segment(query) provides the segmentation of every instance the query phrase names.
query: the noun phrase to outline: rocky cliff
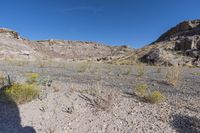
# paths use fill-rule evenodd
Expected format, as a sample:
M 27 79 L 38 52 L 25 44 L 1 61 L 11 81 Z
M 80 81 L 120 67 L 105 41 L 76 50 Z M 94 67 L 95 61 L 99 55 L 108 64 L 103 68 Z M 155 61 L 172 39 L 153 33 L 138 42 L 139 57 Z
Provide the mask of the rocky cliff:
M 139 59 L 144 62 L 151 64 L 160 65 L 166 64 L 171 65 L 178 65 L 176 64 L 183 65 L 187 65 L 191 66 L 192 65 L 196 66 L 200 66 L 200 20 L 193 20 L 189 21 L 185 21 L 172 28 L 158 38 L 156 41 L 149 45 L 139 50 L 141 54 L 140 55 Z

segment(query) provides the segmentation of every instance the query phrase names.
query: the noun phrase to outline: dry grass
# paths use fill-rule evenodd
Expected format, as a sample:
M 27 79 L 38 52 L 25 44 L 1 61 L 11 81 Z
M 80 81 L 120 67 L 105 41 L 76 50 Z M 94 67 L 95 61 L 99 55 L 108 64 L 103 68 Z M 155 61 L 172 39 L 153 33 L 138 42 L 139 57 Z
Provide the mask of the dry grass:
M 136 64 L 136 68 L 138 76 L 138 77 L 142 77 L 145 73 L 146 72 L 144 64 L 140 63 L 138 63 Z
M 141 96 L 146 96 L 147 94 L 148 85 L 144 83 L 141 83 L 135 86 L 137 87 L 135 89 L 137 94 Z
M 179 80 L 181 75 L 182 67 L 180 66 L 172 66 L 174 67 L 169 67 L 166 74 L 166 82 L 169 84 L 174 85 L 172 86 L 176 85 Z
M 153 104 L 162 102 L 165 98 L 165 96 L 158 91 L 154 91 L 152 92 L 148 90 L 148 85 L 144 83 L 141 83 L 137 85 L 135 89 L 136 90 L 136 94 L 146 102 L 151 103 Z
M 127 67 L 122 69 L 122 74 L 125 75 L 130 75 L 132 72 L 132 68 L 131 67 Z
M 85 71 L 91 67 L 91 63 L 89 62 L 83 62 L 83 64 L 82 62 L 78 68 L 78 72 L 81 73 L 85 72 Z
M 27 74 L 27 78 L 26 82 L 29 84 L 35 84 L 36 83 L 38 78 L 39 78 L 40 75 L 37 73 L 29 73 Z
M 97 83 L 97 85 L 93 88 L 88 88 L 81 91 L 79 91 L 82 95 L 84 99 L 88 101 L 90 105 L 93 105 L 91 106 L 95 107 L 96 111 L 110 111 L 112 105 L 114 101 L 115 100 L 113 99 L 117 97 L 117 93 L 114 91 L 110 89 L 103 91 L 102 92 L 102 88 L 101 88 L 99 83 Z
M 159 103 L 165 99 L 165 96 L 158 91 L 153 91 L 155 92 L 150 93 L 146 98 L 147 101 L 153 104 L 158 103 Z

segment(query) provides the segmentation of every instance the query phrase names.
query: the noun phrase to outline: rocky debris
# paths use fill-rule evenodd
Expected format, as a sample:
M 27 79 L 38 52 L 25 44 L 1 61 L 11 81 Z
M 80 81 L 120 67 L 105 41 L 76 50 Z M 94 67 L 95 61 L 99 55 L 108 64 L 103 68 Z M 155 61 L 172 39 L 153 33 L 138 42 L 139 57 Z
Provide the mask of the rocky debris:
M 176 64 L 186 65 L 190 65 L 199 66 L 198 59 L 199 61 L 200 53 L 200 20 L 194 20 L 190 21 L 185 21 L 172 28 L 168 31 L 162 35 L 154 42 L 146 47 L 147 48 L 152 49 L 139 57 L 140 60 L 144 62 L 157 65 L 164 64 L 167 62 L 172 65 L 178 65 Z M 151 48 L 153 44 L 154 48 Z

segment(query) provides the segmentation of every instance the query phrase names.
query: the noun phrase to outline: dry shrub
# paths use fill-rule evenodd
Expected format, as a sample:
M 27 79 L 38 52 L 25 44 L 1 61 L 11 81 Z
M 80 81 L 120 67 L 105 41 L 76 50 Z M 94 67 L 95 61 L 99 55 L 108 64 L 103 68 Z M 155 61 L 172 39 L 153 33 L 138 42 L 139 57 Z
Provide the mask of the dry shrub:
M 158 103 L 162 101 L 164 99 L 165 99 L 164 95 L 162 95 L 159 91 L 155 91 L 151 93 L 146 97 L 146 99 L 147 101 L 154 104 L 154 103 Z
M 136 93 L 141 96 L 146 96 L 147 94 L 148 85 L 144 83 L 139 83 L 141 84 L 136 85 Z
M 146 71 L 144 65 L 145 64 L 139 63 L 136 64 L 136 68 L 137 72 L 139 78 L 140 77 L 144 75 Z
M 136 93 L 139 97 L 143 99 L 143 101 L 145 101 L 153 104 L 158 103 L 159 103 L 165 99 L 165 97 L 162 93 L 161 95 L 161 92 L 157 91 L 150 92 L 148 89 L 148 85 L 144 83 L 141 83 L 137 85 L 136 88 Z
M 122 74 L 125 75 L 130 75 L 132 72 L 132 68 L 131 67 L 127 67 L 127 68 L 122 69 Z
M 96 111 L 100 111 L 98 110 L 105 111 L 110 111 L 112 105 L 114 101 L 114 98 L 118 97 L 117 96 L 117 92 L 114 92 L 116 91 L 110 89 L 103 91 L 102 92 L 102 87 L 101 89 L 99 83 L 97 83 L 96 87 L 92 88 L 88 88 L 82 91 L 80 91 L 84 99 L 88 101 L 90 105 L 93 105 L 91 106 L 95 107 Z
M 78 69 L 78 72 L 81 73 L 85 72 L 85 71 L 91 67 L 91 63 L 89 62 L 85 62 L 81 63 Z
M 166 81 L 167 83 L 172 85 L 176 85 L 179 80 L 181 75 L 182 67 L 180 66 L 172 66 L 174 67 L 169 67 L 166 74 Z

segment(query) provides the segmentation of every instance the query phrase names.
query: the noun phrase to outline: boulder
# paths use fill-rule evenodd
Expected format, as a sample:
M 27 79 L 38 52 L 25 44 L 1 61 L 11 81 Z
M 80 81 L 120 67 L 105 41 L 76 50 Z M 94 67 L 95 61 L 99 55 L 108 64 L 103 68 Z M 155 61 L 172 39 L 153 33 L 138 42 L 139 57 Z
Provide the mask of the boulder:
M 175 43 L 175 50 L 178 51 L 186 51 L 186 50 L 195 48 L 195 44 L 193 39 L 187 38 L 183 38 L 185 39 L 180 40 Z
M 151 51 L 139 59 L 141 60 L 141 61 L 149 64 L 160 65 L 171 65 L 176 64 L 178 63 L 174 60 L 172 60 L 173 56 L 170 52 L 166 52 L 168 51 L 161 49 L 163 48 L 158 48 L 151 50 Z
M 196 47 L 199 51 L 200 49 L 200 40 L 198 40 L 196 44 Z

